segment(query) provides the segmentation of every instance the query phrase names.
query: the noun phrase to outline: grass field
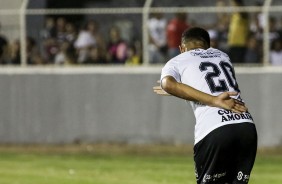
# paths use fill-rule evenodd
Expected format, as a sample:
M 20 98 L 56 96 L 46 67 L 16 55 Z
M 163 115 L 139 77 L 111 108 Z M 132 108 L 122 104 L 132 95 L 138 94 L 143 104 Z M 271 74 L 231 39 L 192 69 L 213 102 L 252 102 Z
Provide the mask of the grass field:
M 30 147 L 23 146 L 17 147 L 5 146 L 0 147 L 0 183 L 3 184 L 195 184 L 194 169 L 191 148 L 187 147 L 157 146 L 147 146 L 143 147 L 137 146 L 124 146 L 120 145 L 112 146 L 84 146 L 72 146 L 40 147 L 36 146 Z M 250 184 L 282 184 L 282 156 L 281 151 L 272 151 L 260 151 L 251 177 Z

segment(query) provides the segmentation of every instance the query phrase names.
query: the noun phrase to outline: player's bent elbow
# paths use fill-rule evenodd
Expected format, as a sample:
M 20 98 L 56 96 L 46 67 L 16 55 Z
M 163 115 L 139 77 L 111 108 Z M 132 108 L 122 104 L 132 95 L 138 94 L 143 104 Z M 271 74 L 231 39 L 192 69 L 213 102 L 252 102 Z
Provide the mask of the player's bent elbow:
M 173 92 L 175 84 L 176 81 L 171 79 L 173 77 L 166 77 L 162 79 L 161 82 L 161 86 L 163 90 L 170 94 Z

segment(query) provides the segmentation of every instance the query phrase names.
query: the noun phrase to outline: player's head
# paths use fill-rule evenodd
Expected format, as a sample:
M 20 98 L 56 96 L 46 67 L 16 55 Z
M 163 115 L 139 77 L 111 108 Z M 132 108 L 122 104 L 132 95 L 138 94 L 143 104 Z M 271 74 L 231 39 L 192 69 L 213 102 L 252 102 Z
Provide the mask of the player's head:
M 180 48 L 181 52 L 184 52 L 190 50 L 199 48 L 208 49 L 210 46 L 210 38 L 209 34 L 205 29 L 198 27 L 192 27 L 194 28 L 187 29 L 187 30 L 183 32 L 181 39 L 181 44 Z

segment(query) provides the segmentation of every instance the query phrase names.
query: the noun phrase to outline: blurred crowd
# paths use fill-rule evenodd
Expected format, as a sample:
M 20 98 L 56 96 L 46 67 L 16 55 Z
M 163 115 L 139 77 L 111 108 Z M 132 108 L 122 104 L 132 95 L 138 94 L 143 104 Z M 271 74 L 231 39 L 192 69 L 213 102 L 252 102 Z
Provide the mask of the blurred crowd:
M 142 62 L 142 46 L 140 40 L 126 41 L 122 38 L 120 27 L 116 26 L 110 27 L 107 33 L 101 33 L 99 23 L 93 19 L 89 20 L 83 25 L 77 25 L 63 17 L 46 17 L 44 29 L 40 31 L 40 40 L 38 41 L 31 37 L 26 38 L 26 43 L 27 63 L 31 65 L 48 64 L 60 65 L 91 64 L 113 64 L 140 65 Z M 263 30 L 266 25 L 265 17 L 263 13 L 258 13 L 234 12 L 232 13 L 217 13 L 215 22 L 208 25 L 201 25 L 198 21 L 189 20 L 189 14 L 185 13 L 176 13 L 173 17 L 167 18 L 166 14 L 158 13 L 151 14 L 148 22 L 149 44 L 148 48 L 150 64 L 161 64 L 166 62 L 171 58 L 179 54 L 179 48 L 181 35 L 184 30 L 193 26 L 199 26 L 207 29 L 211 38 L 211 46 L 224 51 L 228 53 L 233 63 L 254 63 L 258 64 L 262 63 L 263 53 Z M 282 17 L 280 21 L 277 17 L 269 16 L 269 39 L 271 46 L 269 62 L 273 65 L 282 65 Z M 4 35 L 0 35 L 0 60 L 1 64 L 20 64 L 20 41 L 16 40 L 10 43 Z M 239 7 L 244 6 L 243 0 L 216 0 L 216 7 L 235 6 Z M 263 6 L 259 1 L 255 6 Z
M 53 18 L 47 18 L 46 22 L 46 26 L 42 33 L 44 46 L 43 47 L 44 59 L 49 62 L 60 65 L 63 64 L 119 64 L 136 65 L 140 64 L 141 59 L 140 46 L 140 42 L 135 41 L 131 43 L 126 42 L 121 36 L 120 30 L 117 26 L 112 26 L 109 31 L 107 36 L 108 40 L 105 40 L 99 30 L 99 24 L 94 20 L 90 20 L 78 31 L 74 24 L 65 20 L 65 19 L 61 17 L 55 22 Z
M 92 64 L 115 64 L 138 65 L 141 63 L 141 45 L 140 41 L 136 40 L 131 43 L 129 43 L 122 39 L 119 27 L 113 25 L 110 29 L 107 36 L 108 40 L 105 40 L 99 29 L 99 24 L 94 20 L 88 20 L 85 25 L 81 25 L 80 29 L 72 22 L 63 17 L 53 18 L 55 17 L 46 17 L 44 29 L 40 31 L 40 39 L 39 43 L 36 43 L 35 39 L 31 37 L 26 37 L 26 42 L 27 64 L 32 65 L 41 65 L 52 64 L 59 65 Z M 20 64 L 20 47 L 20 41 L 16 40 L 11 43 L 8 42 L 4 35 L 0 35 L 0 60 L 1 64 Z
M 150 44 L 149 51 L 150 49 L 150 63 L 162 63 L 168 59 L 178 54 L 179 54 L 178 48 L 182 31 L 193 26 L 199 26 L 207 29 L 211 38 L 211 46 L 219 49 L 229 54 L 231 62 L 240 64 L 244 63 L 259 64 L 263 62 L 263 30 L 266 25 L 265 20 L 266 18 L 263 13 L 250 14 L 245 12 L 234 12 L 232 13 L 217 13 L 215 23 L 208 25 L 202 25 L 196 22 L 188 22 L 189 15 L 185 13 L 177 13 L 173 19 L 167 21 L 163 14 L 159 13 L 151 15 L 149 22 Z M 273 65 L 282 65 L 282 16 L 280 20 L 273 16 L 269 16 L 269 30 L 270 52 L 269 62 Z M 244 0 L 216 0 L 216 6 L 219 7 L 231 6 L 240 7 L 244 6 Z M 257 2 L 254 6 L 262 6 L 261 2 Z

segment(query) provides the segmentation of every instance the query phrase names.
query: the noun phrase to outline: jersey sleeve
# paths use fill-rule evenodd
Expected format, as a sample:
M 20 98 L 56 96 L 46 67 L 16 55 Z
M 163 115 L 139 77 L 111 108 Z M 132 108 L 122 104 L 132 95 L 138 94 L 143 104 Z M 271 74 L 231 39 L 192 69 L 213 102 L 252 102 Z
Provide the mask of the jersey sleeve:
M 172 60 L 168 62 L 167 63 L 163 68 L 161 74 L 161 79 L 160 79 L 161 81 L 164 77 L 169 76 L 173 77 L 177 82 L 181 82 L 181 79 L 179 71 L 177 67 L 177 63 Z

